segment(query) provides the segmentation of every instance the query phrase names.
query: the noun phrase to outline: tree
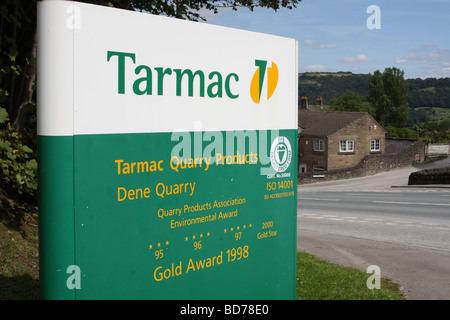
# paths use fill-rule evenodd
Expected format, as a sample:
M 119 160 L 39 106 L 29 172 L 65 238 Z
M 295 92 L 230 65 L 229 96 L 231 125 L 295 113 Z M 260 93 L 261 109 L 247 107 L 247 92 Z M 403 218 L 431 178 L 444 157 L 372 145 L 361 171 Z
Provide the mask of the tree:
M 425 140 L 430 143 L 448 143 L 450 140 L 450 119 L 446 119 L 439 122 L 429 122 L 423 123 L 419 126 L 415 126 L 414 130 L 415 129 L 419 137 L 420 138 Z
M 382 74 L 379 70 L 375 71 L 373 75 L 369 74 L 369 89 L 370 93 L 369 100 L 375 108 L 375 117 L 378 122 L 383 125 L 391 125 L 399 128 L 404 126 L 408 118 L 408 104 L 407 100 L 408 92 L 408 85 L 404 78 L 404 71 L 394 68 L 386 68 Z
M 37 0 L 2 0 L 0 7 L 0 106 L 6 109 L 10 119 L 17 131 L 21 131 L 29 114 L 35 111 L 36 107 L 35 99 L 36 57 L 36 12 Z M 283 8 L 294 9 L 301 0 L 77 0 L 82 2 L 156 14 L 163 14 L 167 16 L 196 21 L 205 19 L 201 15 L 202 10 L 208 10 L 217 13 L 218 9 L 227 7 L 236 10 L 241 7 L 245 7 L 253 11 L 254 7 L 263 7 L 275 10 Z
M 347 90 L 344 94 L 338 97 L 331 100 L 331 109 L 337 111 L 344 111 L 355 112 L 366 111 L 365 109 L 364 102 L 365 98 L 357 93 Z
M 34 96 L 35 88 L 36 64 L 36 0 L 27 1 L 13 0 L 4 0 L 0 6 L 0 107 L 5 108 L 11 120 L 17 128 L 22 124 L 26 114 L 35 109 Z
M 172 17 L 196 21 L 201 20 L 205 21 L 206 19 L 200 15 L 200 10 L 209 10 L 218 13 L 218 9 L 223 8 L 231 8 L 235 10 L 240 7 L 246 7 L 252 11 L 256 7 L 262 7 L 277 10 L 283 7 L 290 9 L 296 8 L 296 5 L 302 0 L 78 0 L 81 2 L 107 6 L 130 10 L 145 12 L 158 15 L 163 14 Z
M 417 130 L 415 130 L 407 128 L 398 128 L 391 126 L 385 126 L 383 127 L 386 131 L 386 137 L 395 138 L 400 138 L 415 139 L 419 138 Z

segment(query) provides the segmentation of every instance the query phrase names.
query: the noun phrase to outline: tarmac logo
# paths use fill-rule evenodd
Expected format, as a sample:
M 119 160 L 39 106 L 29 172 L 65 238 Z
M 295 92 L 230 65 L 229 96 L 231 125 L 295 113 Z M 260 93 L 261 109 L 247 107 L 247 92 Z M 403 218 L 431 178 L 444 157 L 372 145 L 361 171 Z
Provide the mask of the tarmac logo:
M 266 71 L 267 69 L 267 100 L 269 100 L 274 93 L 277 86 L 279 73 L 277 66 L 274 62 L 271 63 L 271 67 L 267 67 L 268 62 L 264 60 L 255 60 L 255 65 L 257 68 L 253 76 L 250 87 L 250 92 L 252 100 L 257 104 L 260 104 L 261 94 L 262 94 Z

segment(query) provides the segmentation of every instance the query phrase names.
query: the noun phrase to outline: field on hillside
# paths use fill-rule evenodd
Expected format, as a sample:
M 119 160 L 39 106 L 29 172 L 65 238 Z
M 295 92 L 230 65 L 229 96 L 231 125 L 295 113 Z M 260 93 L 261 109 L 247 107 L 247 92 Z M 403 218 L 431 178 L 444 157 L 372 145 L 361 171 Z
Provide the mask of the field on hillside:
M 418 110 L 424 111 L 427 115 L 429 121 L 433 121 L 433 122 L 437 121 L 441 121 L 446 119 L 450 119 L 450 108 L 427 107 L 426 107 L 422 107 L 420 108 L 416 108 L 416 112 Z

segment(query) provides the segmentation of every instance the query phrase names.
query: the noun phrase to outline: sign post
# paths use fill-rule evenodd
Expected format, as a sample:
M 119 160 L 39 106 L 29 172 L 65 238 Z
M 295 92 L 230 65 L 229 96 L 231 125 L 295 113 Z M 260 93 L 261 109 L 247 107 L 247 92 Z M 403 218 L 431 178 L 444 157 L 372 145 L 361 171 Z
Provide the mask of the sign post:
M 48 1 L 38 3 L 38 70 L 39 74 L 38 121 L 39 153 L 41 294 L 44 299 L 294 299 L 296 286 L 297 130 L 297 44 L 295 40 L 152 15 L 68 1 Z

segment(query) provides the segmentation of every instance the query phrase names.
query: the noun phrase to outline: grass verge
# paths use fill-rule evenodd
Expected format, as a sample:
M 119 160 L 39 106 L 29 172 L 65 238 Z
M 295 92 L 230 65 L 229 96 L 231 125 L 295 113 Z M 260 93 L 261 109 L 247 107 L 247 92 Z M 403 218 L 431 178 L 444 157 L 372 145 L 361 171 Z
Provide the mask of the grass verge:
M 30 212 L 14 216 L 10 215 L 6 216 L 4 211 L 0 207 L 0 300 L 34 300 L 39 299 L 39 268 L 38 245 L 38 229 L 37 216 L 36 212 Z
M 405 300 L 404 296 L 401 292 L 398 285 L 387 279 L 382 278 L 380 289 L 368 289 L 366 283 L 368 278 L 371 274 L 355 269 L 334 264 L 321 260 L 311 254 L 301 252 L 297 254 L 297 300 Z

